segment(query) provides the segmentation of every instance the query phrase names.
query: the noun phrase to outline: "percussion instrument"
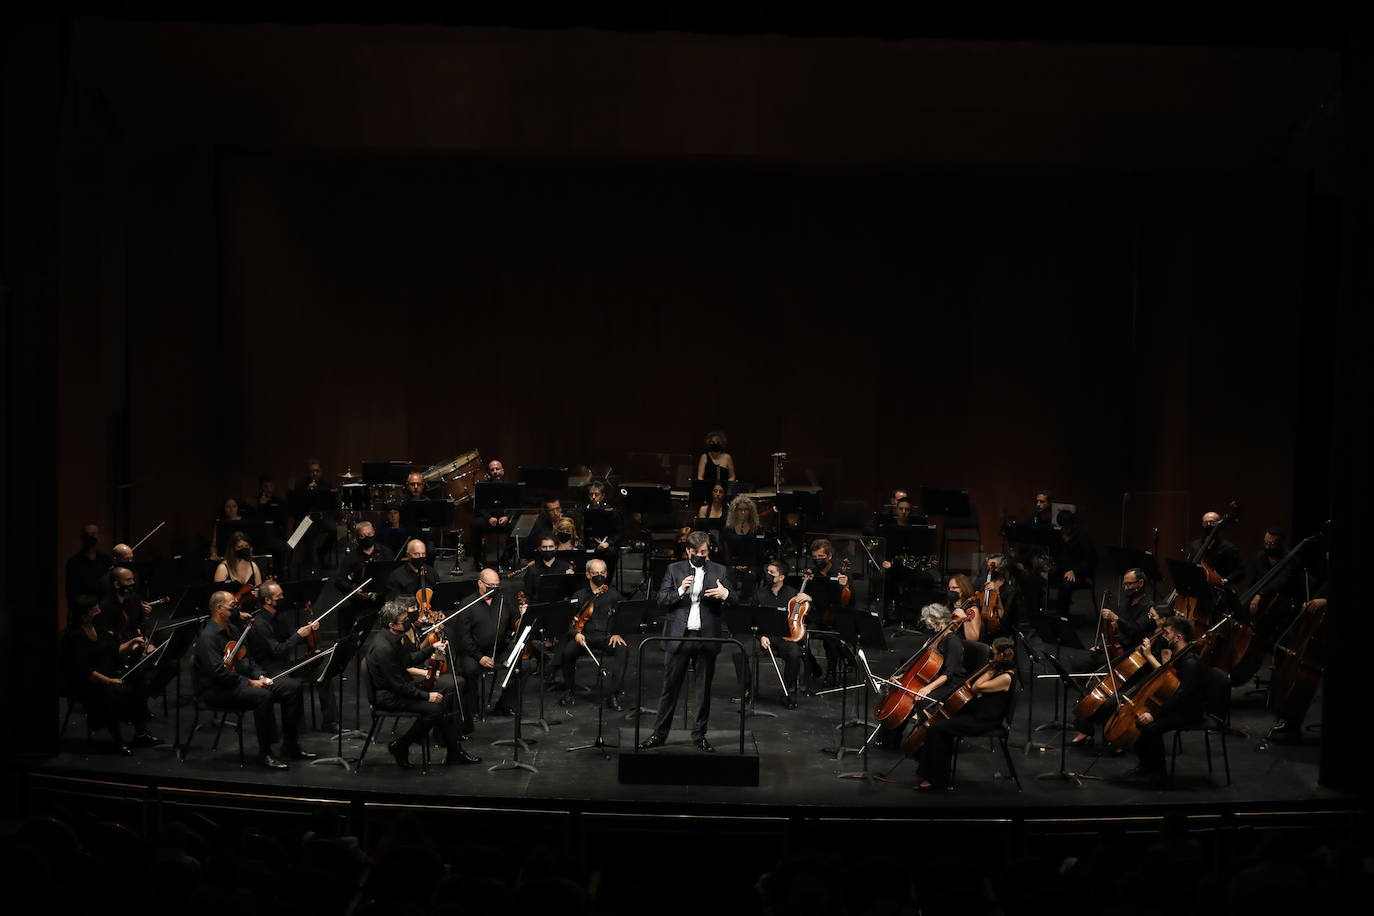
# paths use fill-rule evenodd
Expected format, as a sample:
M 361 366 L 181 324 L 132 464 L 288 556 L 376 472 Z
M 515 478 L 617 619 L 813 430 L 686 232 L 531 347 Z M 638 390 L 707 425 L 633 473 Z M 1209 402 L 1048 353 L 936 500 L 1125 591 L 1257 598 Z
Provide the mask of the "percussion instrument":
M 450 499 L 457 505 L 470 501 L 474 498 L 476 484 L 483 475 L 484 469 L 480 453 L 476 450 L 472 450 L 456 457 L 449 461 L 434 465 L 423 473 L 423 478 L 427 487 L 442 482 Z

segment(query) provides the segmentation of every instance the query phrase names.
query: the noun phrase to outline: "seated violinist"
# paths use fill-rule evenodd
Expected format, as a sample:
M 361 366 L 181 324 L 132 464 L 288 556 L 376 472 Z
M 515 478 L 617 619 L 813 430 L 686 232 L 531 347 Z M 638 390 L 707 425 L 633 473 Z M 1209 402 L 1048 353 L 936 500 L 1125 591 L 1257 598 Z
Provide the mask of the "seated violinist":
M 950 577 L 947 583 L 948 592 L 947 597 L 953 617 L 962 621 L 962 626 L 959 634 L 964 640 L 980 641 L 983 630 L 981 599 L 980 595 L 967 575 L 961 573 Z
M 128 719 L 134 726 L 133 746 L 152 746 L 161 742 L 146 731 L 145 692 L 136 682 L 126 683 L 122 676 L 126 661 L 141 655 L 145 644 L 143 637 L 135 636 L 121 643 L 110 631 L 96 624 L 100 610 L 93 595 L 84 595 L 77 600 L 78 616 L 63 634 L 60 655 L 64 692 L 69 699 L 79 701 L 85 707 L 91 728 L 107 728 L 119 753 L 127 755 L 132 753 L 121 732 L 121 722 Z
M 592 650 L 607 673 L 605 687 L 607 708 L 616 711 L 624 709 L 620 693 L 629 658 L 628 645 L 622 636 L 615 632 L 612 624 L 616 605 L 623 599 L 620 593 L 608 584 L 606 564 L 601 559 L 587 561 L 585 575 L 589 583 L 573 595 L 573 609 L 584 612 L 589 609 L 591 614 L 584 619 L 581 613 L 574 617 L 562 647 L 561 665 L 566 691 L 560 704 L 569 706 L 573 703 L 577 660 L 590 657 L 587 650 Z
M 409 608 L 404 600 L 392 600 L 383 605 L 378 620 L 383 629 L 374 635 L 366 650 L 367 673 L 375 687 L 378 709 L 417 714 L 407 733 L 389 743 L 388 749 L 400 767 L 410 769 L 409 751 L 411 744 L 426 740 L 431 730 L 438 727 L 447 750 L 445 765 L 479 763 L 480 759 L 464 750 L 456 725 L 453 706 L 455 693 L 451 679 L 445 684 L 441 678 L 430 685 L 419 682 L 408 668 L 409 659 L 404 639 Z M 441 641 L 435 651 L 443 651 L 446 647 Z
M 387 578 L 384 590 L 387 600 L 412 598 L 422 588 L 432 588 L 440 581 L 436 570 L 428 563 L 427 546 L 423 540 L 415 538 L 408 541 L 405 546 L 405 557 L 407 562 L 393 570 Z
M 752 677 L 755 664 L 767 669 L 759 679 L 768 680 L 776 677 L 776 672 L 772 672 L 772 658 L 776 657 L 782 666 L 782 679 L 788 693 L 779 699 L 785 709 L 797 709 L 797 697 L 802 661 L 802 641 L 785 638 L 771 641 L 768 636 L 752 638 L 747 634 L 735 634 L 744 647 L 744 653 L 732 653 L 744 704 L 752 700 Z M 787 565 L 785 560 L 779 559 L 766 564 L 763 585 L 754 595 L 759 606 L 779 609 L 779 613 L 785 617 L 790 600 L 797 594 L 797 590 L 785 584 Z
M 261 764 L 270 769 L 285 769 L 288 765 L 272 755 L 272 746 L 276 738 L 276 724 L 272 706 L 274 702 L 282 706 L 282 755 L 286 760 L 310 758 L 301 749 L 298 738 L 303 716 L 303 701 L 299 682 L 288 677 L 276 682 L 259 666 L 245 646 L 232 655 L 227 651 L 231 641 L 240 638 L 242 630 L 235 621 L 237 607 L 233 595 L 225 591 L 217 591 L 210 598 L 208 619 L 198 638 L 193 662 L 199 694 L 207 702 L 215 708 L 252 710 Z
M 1015 642 L 1007 637 L 999 637 L 992 642 L 992 658 L 987 667 L 975 676 L 970 685 L 976 696 L 952 716 L 939 719 L 929 726 L 924 743 L 919 752 L 918 774 L 921 778 L 917 788 L 927 790 L 949 787 L 952 756 L 956 738 L 982 735 L 1003 725 L 1012 693 L 1015 688 Z

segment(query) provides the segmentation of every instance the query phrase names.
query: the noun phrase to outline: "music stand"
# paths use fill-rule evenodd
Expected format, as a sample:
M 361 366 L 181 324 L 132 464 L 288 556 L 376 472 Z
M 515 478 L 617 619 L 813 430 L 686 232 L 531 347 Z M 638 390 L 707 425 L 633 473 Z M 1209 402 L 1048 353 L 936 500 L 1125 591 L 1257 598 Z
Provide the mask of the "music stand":
M 583 531 L 588 542 L 598 542 L 604 540 L 612 542 L 620 535 L 619 514 L 615 509 L 603 506 L 585 508 L 582 513 Z
M 520 671 L 522 653 L 532 633 L 532 627 L 523 626 L 519 637 L 512 647 L 504 666 L 507 671 L 505 678 L 516 676 L 517 708 L 513 717 L 513 737 L 492 742 L 492 746 L 511 745 L 513 759 L 509 762 L 504 759 L 488 768 L 488 772 L 503 770 L 524 769 L 537 776 L 537 768 L 520 760 L 520 750 L 529 751 L 529 743 L 521 738 L 521 708 L 523 704 L 523 678 Z M 504 679 L 500 688 L 504 692 L 505 684 Z M 532 609 L 526 609 L 527 616 Z
M 1060 731 L 1060 764 L 1057 772 L 1037 774 L 1035 778 L 1039 780 L 1055 780 L 1071 782 L 1077 786 L 1082 787 L 1084 778 L 1099 778 L 1067 770 L 1066 765 L 1068 718 L 1068 700 L 1070 687 L 1081 697 L 1085 694 L 1072 675 L 1066 670 L 1055 655 L 1044 650 L 1040 655 L 1049 662 L 1055 673 L 1046 677 L 1054 677 L 1058 678 L 1057 693 L 1060 697 L 1059 727 Z M 1031 748 L 1031 743 L 1027 743 L 1027 754 Z M 1090 674 L 1079 676 L 1086 677 L 1095 676 Z
M 671 514 L 673 509 L 671 490 L 667 485 L 629 485 L 621 487 L 620 491 L 626 512 L 640 515 L 663 514 Z
M 967 491 L 921 487 L 920 491 L 921 509 L 927 515 L 952 516 L 967 516 L 971 514 L 970 498 Z
M 541 495 L 556 496 L 561 500 L 568 490 L 569 473 L 567 468 L 527 467 L 520 467 L 518 471 L 520 482 L 526 487 L 527 495 Z
M 421 499 L 419 500 L 408 500 L 400 505 L 401 525 L 402 529 L 419 529 L 424 530 L 453 527 L 455 512 L 453 501 L 445 499 Z
M 566 630 L 568 622 L 574 614 L 569 601 L 565 598 L 557 600 L 528 605 L 520 622 L 522 630 L 532 630 L 532 639 L 537 642 L 543 640 L 550 632 L 559 637 Z M 519 740 L 519 725 L 526 724 L 538 726 L 545 732 L 549 732 L 551 725 L 545 717 L 545 705 L 546 693 L 544 676 L 539 678 L 539 713 L 536 719 L 523 721 L 523 675 L 518 670 L 515 675 L 522 678 L 517 685 L 517 707 L 513 718 L 517 720 L 516 740 Z M 531 650 L 540 655 L 541 665 L 546 658 L 543 646 L 535 644 Z M 492 744 L 497 746 L 505 741 L 499 741 Z M 581 577 L 564 577 L 573 580 Z M 527 743 L 536 740 L 527 738 Z
M 642 638 L 646 636 L 648 627 L 657 623 L 660 608 L 655 599 L 621 601 L 616 610 L 618 625 L 628 630 L 628 621 L 633 619 L 638 630 L 638 635 Z M 628 720 L 643 714 L 656 715 L 657 709 L 638 706 L 624 714 L 623 719 Z M 637 672 L 637 676 L 642 676 L 642 672 Z
M 523 496 L 524 484 L 504 481 L 486 481 L 475 484 L 475 504 L 478 508 L 478 515 L 487 516 L 505 514 L 519 510 L 523 504 Z
M 440 611 L 447 611 L 458 607 L 475 596 L 477 591 L 477 579 L 439 582 L 432 586 L 433 594 L 430 607 Z
M 409 475 L 413 469 L 413 464 L 408 460 L 370 461 L 365 460 L 361 463 L 362 483 L 369 485 L 395 485 L 404 486 Z

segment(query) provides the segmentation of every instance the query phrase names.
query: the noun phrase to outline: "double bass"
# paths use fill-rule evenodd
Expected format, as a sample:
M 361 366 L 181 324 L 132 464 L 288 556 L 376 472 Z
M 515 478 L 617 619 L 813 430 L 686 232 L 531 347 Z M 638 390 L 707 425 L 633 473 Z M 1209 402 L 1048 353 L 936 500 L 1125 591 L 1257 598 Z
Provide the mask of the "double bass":
M 1223 580 L 1213 567 L 1203 559 L 1214 544 L 1222 529 L 1232 523 L 1236 518 L 1239 510 L 1238 503 L 1234 500 L 1229 504 L 1227 513 L 1210 529 L 1201 541 L 1197 550 L 1188 556 L 1188 562 L 1193 565 L 1201 566 L 1205 573 L 1207 582 L 1214 587 L 1222 587 Z M 1172 614 L 1189 620 L 1198 625 L 1205 626 L 1210 623 L 1210 607 L 1203 608 L 1195 597 L 1179 597 L 1176 588 L 1163 603 L 1171 609 Z
M 1243 684 L 1256 674 L 1263 662 L 1266 647 L 1273 633 L 1283 621 L 1291 620 L 1291 610 L 1285 612 L 1282 608 L 1293 608 L 1293 599 L 1278 593 L 1264 596 L 1255 610 L 1251 611 L 1250 606 L 1266 587 L 1286 569 L 1312 543 L 1325 536 L 1328 527 L 1324 525 L 1321 530 L 1299 542 L 1240 596 L 1241 611 L 1250 614 L 1249 624 L 1235 631 L 1223 650 L 1219 651 L 1218 666 L 1223 666 L 1230 672 L 1233 685 Z
M 1324 670 L 1326 599 L 1320 598 L 1305 603 L 1298 619 L 1290 630 L 1275 646 L 1273 673 L 1266 699 L 1266 710 L 1285 722 L 1299 722 L 1304 716 L 1316 693 Z

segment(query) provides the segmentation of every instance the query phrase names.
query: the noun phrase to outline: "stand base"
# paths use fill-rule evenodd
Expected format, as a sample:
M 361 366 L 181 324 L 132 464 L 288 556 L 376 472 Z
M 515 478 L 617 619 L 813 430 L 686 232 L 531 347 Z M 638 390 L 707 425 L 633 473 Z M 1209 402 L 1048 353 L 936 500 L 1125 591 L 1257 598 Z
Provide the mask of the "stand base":
M 502 761 L 488 768 L 488 772 L 522 769 L 531 773 L 537 775 L 539 771 L 536 767 L 531 764 L 520 761 L 508 761 L 503 759 Z
M 349 758 L 338 756 L 333 756 L 329 757 L 320 757 L 310 761 L 310 766 L 331 766 L 336 765 L 340 766 L 347 771 L 355 769 L 356 758 Z
M 745 732 L 745 754 L 739 754 L 739 732 L 735 730 L 710 730 L 706 737 L 717 749 L 715 753 L 705 753 L 697 749 L 689 733 L 681 730 L 671 731 L 664 745 L 650 750 L 639 750 L 634 744 L 634 729 L 621 728 L 619 732 L 618 781 L 623 784 L 744 786 L 759 786 L 760 761 L 757 747 L 752 732 Z
M 618 748 L 619 744 L 608 744 L 602 737 L 598 736 L 592 743 L 567 748 L 567 752 L 572 752 L 589 749 L 595 749 L 599 750 L 604 760 L 611 760 L 611 755 L 606 748 Z
M 533 743 L 537 743 L 537 739 L 524 739 L 507 738 L 491 741 L 490 745 L 494 747 L 513 747 L 518 746 L 523 752 L 527 753 L 531 752 Z

